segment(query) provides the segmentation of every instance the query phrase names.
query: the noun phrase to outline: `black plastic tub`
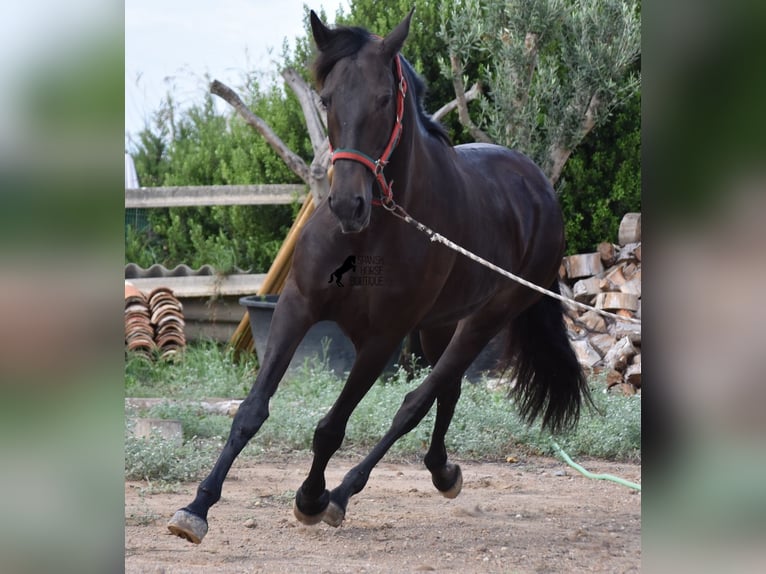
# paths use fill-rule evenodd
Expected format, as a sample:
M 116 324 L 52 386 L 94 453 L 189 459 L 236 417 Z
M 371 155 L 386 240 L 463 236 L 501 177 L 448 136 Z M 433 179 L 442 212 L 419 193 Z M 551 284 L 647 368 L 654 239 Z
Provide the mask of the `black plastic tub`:
M 288 372 L 301 368 L 306 360 L 317 359 L 326 361 L 327 365 L 336 375 L 340 376 L 350 371 L 355 358 L 355 347 L 334 321 L 321 321 L 311 327 L 298 347 L 288 367 Z M 240 297 L 239 303 L 247 308 L 256 353 L 259 363 L 263 360 L 273 313 L 278 301 L 278 295 Z M 495 337 L 469 368 L 465 376 L 469 381 L 479 381 L 483 375 L 491 373 L 497 365 L 501 344 L 501 337 Z M 401 346 L 392 356 L 383 372 L 387 373 L 394 372 L 401 352 Z M 420 355 L 419 348 L 412 349 L 416 355 Z
M 298 347 L 288 367 L 288 371 L 293 371 L 303 366 L 306 360 L 316 359 L 326 360 L 327 366 L 339 376 L 351 370 L 355 357 L 355 349 L 352 343 L 343 333 L 334 321 L 321 321 L 311 327 Z M 260 364 L 263 360 L 273 313 L 278 301 L 278 295 L 268 295 L 264 296 L 252 296 L 240 298 L 239 303 L 247 308 L 256 354 Z

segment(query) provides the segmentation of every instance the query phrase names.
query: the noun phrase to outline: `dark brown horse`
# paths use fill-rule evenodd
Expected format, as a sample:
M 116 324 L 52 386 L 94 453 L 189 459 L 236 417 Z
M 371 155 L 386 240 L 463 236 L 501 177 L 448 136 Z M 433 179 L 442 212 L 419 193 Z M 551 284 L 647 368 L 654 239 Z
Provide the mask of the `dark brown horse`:
M 408 34 L 412 12 L 384 39 L 359 28 L 328 29 L 312 11 L 311 25 L 318 52 L 314 72 L 327 114 L 329 137 L 333 150 L 334 174 L 328 199 L 320 204 L 300 236 L 289 278 L 274 313 L 265 356 L 254 385 L 235 416 L 228 439 L 211 473 L 199 486 L 194 501 L 176 513 L 168 526 L 173 533 L 198 543 L 207 531 L 207 510 L 220 499 L 223 481 L 236 457 L 269 416 L 269 402 L 307 328 L 321 320 L 334 320 L 356 346 L 356 359 L 339 398 L 317 426 L 313 440 L 314 460 L 307 477 L 296 493 L 294 513 L 305 525 L 324 521 L 336 527 L 343 521 L 350 497 L 363 490 L 372 470 L 396 440 L 413 429 L 436 403 L 436 417 L 431 444 L 424 460 L 437 490 L 451 499 L 459 494 L 462 482 L 460 466 L 448 461 L 444 440 L 458 400 L 463 373 L 491 339 L 504 331 L 509 342 L 508 359 L 517 379 L 512 392 L 522 415 L 530 422 L 541 416 L 543 425 L 556 432 L 576 423 L 583 400 L 589 397 L 586 383 L 564 329 L 561 303 L 506 279 L 443 246 L 429 242 L 426 236 L 389 212 L 396 205 L 431 228 L 482 257 L 555 292 L 564 243 L 562 216 L 551 185 L 539 168 L 524 155 L 499 146 L 474 144 L 451 147 L 444 130 L 422 111 L 423 83 L 399 53 Z M 381 442 L 331 492 L 325 488 L 325 468 L 342 442 L 349 416 L 376 380 L 403 337 L 418 329 L 423 350 L 433 369 L 419 387 L 407 394 Z M 374 280 L 347 282 L 342 289 L 326 279 L 350 253 L 356 255 L 356 276 L 368 268 Z

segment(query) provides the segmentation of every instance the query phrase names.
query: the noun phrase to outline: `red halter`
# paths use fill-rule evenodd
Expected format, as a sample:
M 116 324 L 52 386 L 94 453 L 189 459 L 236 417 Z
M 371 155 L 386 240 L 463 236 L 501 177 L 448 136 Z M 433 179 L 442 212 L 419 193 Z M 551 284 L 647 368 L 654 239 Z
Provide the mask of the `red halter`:
M 333 151 L 330 143 L 332 165 L 339 160 L 351 160 L 362 164 L 372 172 L 380 188 L 381 200 L 373 199 L 373 205 L 381 205 L 392 210 L 394 205 L 392 189 L 393 181 L 388 182 L 383 174 L 383 170 L 387 164 L 399 140 L 403 128 L 402 123 L 405 98 L 407 90 L 407 83 L 402 72 L 401 61 L 401 55 L 396 56 L 396 68 L 398 87 L 396 110 L 396 120 L 389 141 L 381 156 L 378 160 L 374 160 L 369 156 L 358 150 L 342 148 Z

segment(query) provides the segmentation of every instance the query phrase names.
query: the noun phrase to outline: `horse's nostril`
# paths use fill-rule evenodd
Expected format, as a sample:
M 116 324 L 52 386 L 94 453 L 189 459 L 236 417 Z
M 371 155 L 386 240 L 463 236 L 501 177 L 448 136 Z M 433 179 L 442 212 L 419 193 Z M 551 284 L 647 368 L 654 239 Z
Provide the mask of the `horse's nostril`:
M 332 208 L 333 204 L 333 198 L 331 194 L 328 198 L 328 203 L 330 208 Z
M 364 201 L 362 197 L 358 195 L 355 199 L 356 201 L 356 205 L 354 213 L 355 218 L 359 218 L 361 217 L 364 210 Z

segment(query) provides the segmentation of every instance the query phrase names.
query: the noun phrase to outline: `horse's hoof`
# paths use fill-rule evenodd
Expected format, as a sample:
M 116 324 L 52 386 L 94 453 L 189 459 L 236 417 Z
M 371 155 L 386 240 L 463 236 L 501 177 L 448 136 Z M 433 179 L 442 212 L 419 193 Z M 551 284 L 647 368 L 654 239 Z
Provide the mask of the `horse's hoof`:
M 170 532 L 195 544 L 200 544 L 208 530 L 207 522 L 202 518 L 186 510 L 182 509 L 176 512 L 169 522 L 167 526 Z
M 294 515 L 298 521 L 305 525 L 312 526 L 310 525 L 315 525 L 322 521 L 324 515 L 326 511 L 318 513 L 319 514 L 310 515 L 303 513 L 299 508 L 296 502 L 294 500 L 293 511 Z
M 324 514 L 323 519 L 325 523 L 333 527 L 340 527 L 345 517 L 345 512 L 339 505 L 334 502 L 330 502 L 330 503 Z
M 455 464 L 456 476 L 455 480 L 452 486 L 448 489 L 441 492 L 443 496 L 449 499 L 453 499 L 458 496 L 462 489 L 463 482 L 461 469 L 459 465 Z
M 296 492 L 294 501 L 293 510 L 295 516 L 302 524 L 309 525 L 315 525 L 321 521 L 330 501 L 330 495 L 329 491 L 325 489 L 317 499 L 308 499 L 304 496 L 302 488 Z

